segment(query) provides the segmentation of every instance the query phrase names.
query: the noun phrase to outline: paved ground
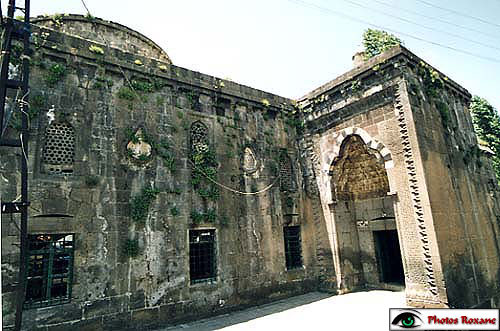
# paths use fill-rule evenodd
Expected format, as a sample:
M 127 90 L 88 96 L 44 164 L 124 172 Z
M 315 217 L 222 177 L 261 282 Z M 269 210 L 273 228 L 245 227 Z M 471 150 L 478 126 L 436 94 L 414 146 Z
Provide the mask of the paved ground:
M 324 293 L 314 292 L 264 305 L 211 318 L 170 327 L 159 331 L 181 331 L 216 330 L 221 329 L 229 331 L 254 330 L 269 330 L 278 331 L 303 330 L 307 331 L 326 330 L 388 330 L 388 307 L 406 307 L 405 303 L 404 292 L 396 292 L 377 290 L 334 296 Z

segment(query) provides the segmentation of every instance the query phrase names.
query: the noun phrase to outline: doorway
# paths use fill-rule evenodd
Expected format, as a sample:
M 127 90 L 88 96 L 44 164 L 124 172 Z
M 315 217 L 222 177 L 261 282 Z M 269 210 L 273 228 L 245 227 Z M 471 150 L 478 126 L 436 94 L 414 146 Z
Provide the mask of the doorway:
M 390 190 L 388 177 L 383 159 L 378 151 L 368 147 L 360 136 L 356 135 L 346 136 L 342 143 L 338 157 L 334 158 L 330 167 L 332 205 L 332 217 L 335 223 L 336 232 L 338 243 L 339 271 L 341 287 L 348 289 L 364 286 L 378 286 L 382 283 L 391 283 L 404 284 L 404 274 L 396 227 L 393 197 L 387 194 Z
M 404 274 L 399 243 L 397 230 L 385 230 L 381 231 L 373 231 L 378 266 L 380 279 L 381 283 L 390 283 L 404 285 Z

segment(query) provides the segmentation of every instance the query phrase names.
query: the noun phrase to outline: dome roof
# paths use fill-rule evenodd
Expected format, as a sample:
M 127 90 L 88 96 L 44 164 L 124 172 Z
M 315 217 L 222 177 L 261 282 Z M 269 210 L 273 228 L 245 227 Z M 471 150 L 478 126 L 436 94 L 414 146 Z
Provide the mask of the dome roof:
M 39 16 L 31 19 L 32 23 L 40 26 L 45 27 L 67 34 L 77 36 L 103 44 L 107 44 L 112 47 L 120 49 L 127 52 L 171 63 L 170 59 L 164 50 L 150 39 L 138 32 L 120 24 L 93 17 L 90 18 L 82 15 L 66 14 L 57 14 L 50 16 Z

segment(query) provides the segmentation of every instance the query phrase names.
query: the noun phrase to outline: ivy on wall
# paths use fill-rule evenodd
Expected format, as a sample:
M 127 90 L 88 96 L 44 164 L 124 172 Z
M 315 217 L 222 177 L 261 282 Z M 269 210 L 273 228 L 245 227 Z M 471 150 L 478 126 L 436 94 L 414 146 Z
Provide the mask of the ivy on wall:
M 216 160 L 216 154 L 211 148 L 205 149 L 207 150 L 196 151 L 192 153 L 192 161 L 194 165 L 192 172 L 191 183 L 200 196 L 203 198 L 215 201 L 219 199 L 220 193 L 217 187 L 210 179 L 215 181 L 217 176 L 217 168 L 218 164 Z
M 45 80 L 48 86 L 53 87 L 66 76 L 67 72 L 67 68 L 62 64 L 52 64 L 48 69 L 47 74 L 45 78 Z
M 497 180 L 500 185 L 500 116 L 494 107 L 486 100 L 478 96 L 473 96 L 470 106 L 475 131 L 479 138 L 481 143 L 485 145 L 495 152 L 495 154 L 492 159 L 493 165 Z
M 140 224 L 144 224 L 148 215 L 150 206 L 156 197 L 160 192 L 160 191 L 154 188 L 148 187 L 144 187 L 140 194 L 132 198 L 130 203 L 131 213 L 131 217 L 133 221 Z
M 214 223 L 217 219 L 217 215 L 215 209 L 210 209 L 205 212 L 193 211 L 192 211 L 190 216 L 192 221 L 192 223 L 197 225 L 203 223 L 203 222 L 208 223 Z
M 423 84 L 425 93 L 432 98 L 436 98 L 440 96 L 440 89 L 444 88 L 444 82 L 449 78 L 445 77 L 442 78 L 438 71 L 435 70 L 424 62 L 421 60 L 417 68 L 417 72 L 422 79 Z
M 128 239 L 123 243 L 122 250 L 124 255 L 128 257 L 135 257 L 139 255 L 139 243 L 137 239 Z
M 190 139 L 191 141 L 191 153 L 190 158 L 193 165 L 191 176 L 191 183 L 194 188 L 202 198 L 214 201 L 218 200 L 220 195 L 218 187 L 213 183 L 217 178 L 217 173 L 218 163 L 216 158 L 216 154 L 212 146 L 210 146 L 208 139 L 208 128 L 200 122 L 196 122 L 191 125 Z

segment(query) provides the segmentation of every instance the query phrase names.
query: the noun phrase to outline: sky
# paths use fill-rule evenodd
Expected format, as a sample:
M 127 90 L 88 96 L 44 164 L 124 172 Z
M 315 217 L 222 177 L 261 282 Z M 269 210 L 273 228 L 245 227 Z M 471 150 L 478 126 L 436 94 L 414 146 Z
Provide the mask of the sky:
M 136 1 L 126 0 L 84 0 L 93 16 L 121 23 L 149 37 L 166 51 L 175 65 L 233 81 L 286 97 L 296 99 L 352 68 L 351 56 L 362 47 L 362 33 L 368 28 L 383 28 L 398 36 L 410 50 L 474 94 L 485 98 L 500 110 L 500 0 L 399 0 L 214 0 L 209 1 L 193 0 Z M 86 14 L 81 0 L 53 0 L 49 1 L 32 1 L 32 15 L 63 13 Z

